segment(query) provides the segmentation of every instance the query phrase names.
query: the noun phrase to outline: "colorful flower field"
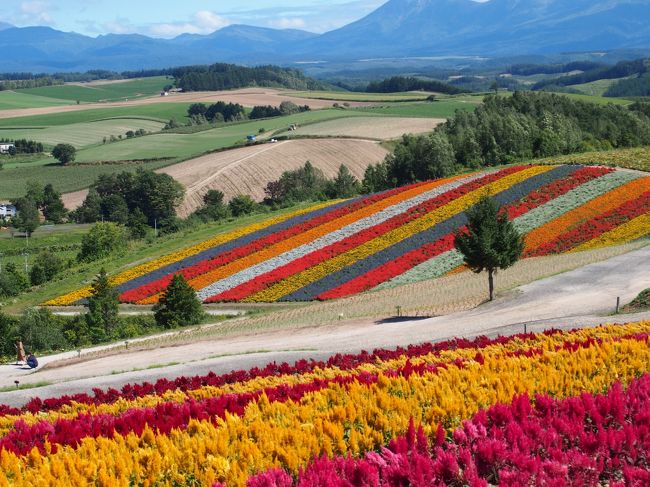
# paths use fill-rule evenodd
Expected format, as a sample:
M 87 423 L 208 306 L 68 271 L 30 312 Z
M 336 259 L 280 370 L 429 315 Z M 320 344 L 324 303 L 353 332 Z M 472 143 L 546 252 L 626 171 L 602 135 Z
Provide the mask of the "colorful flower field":
M 182 251 L 130 269 L 111 278 L 120 293 L 121 302 L 151 305 L 156 302 L 174 274 L 183 274 L 203 302 L 264 302 L 326 300 L 443 275 L 462 265 L 462 256 L 454 248 L 453 233 L 467 223 L 466 211 L 486 193 L 492 195 L 526 239 L 525 256 L 541 256 L 553 253 L 577 251 L 634 240 L 650 234 L 650 178 L 636 172 L 574 165 L 555 166 L 512 166 L 496 171 L 487 171 L 420 183 L 349 200 L 327 203 L 248 226 L 216 237 Z M 46 303 L 50 305 L 67 305 L 76 303 L 88 296 L 91 288 L 84 288 Z
M 650 473 L 650 321 L 562 332 L 556 331 L 494 338 L 460 339 L 350 355 L 335 355 L 325 362 L 302 360 L 292 365 L 272 363 L 263 368 L 125 386 L 121 389 L 50 399 L 35 399 L 20 409 L 0 406 L 0 486 L 45 485 L 213 485 L 265 487 L 283 486 L 578 485 L 649 485 Z

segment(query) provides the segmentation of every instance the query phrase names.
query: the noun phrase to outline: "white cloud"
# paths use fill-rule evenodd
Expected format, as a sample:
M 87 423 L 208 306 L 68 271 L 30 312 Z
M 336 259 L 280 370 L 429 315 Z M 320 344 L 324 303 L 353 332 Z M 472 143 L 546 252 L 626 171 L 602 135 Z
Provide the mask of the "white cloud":
M 17 22 L 24 25 L 49 25 L 55 23 L 49 12 L 49 6 L 47 2 L 41 1 L 23 1 L 20 5 Z
M 160 37 L 174 37 L 184 33 L 199 34 L 208 34 L 217 30 L 230 24 L 228 20 L 211 11 L 203 10 L 195 13 L 189 21 L 180 22 L 152 24 L 146 29 L 150 34 Z
M 305 29 L 306 25 L 307 25 L 304 19 L 295 17 L 293 18 L 282 17 L 284 18 L 274 19 L 269 22 L 269 26 L 280 29 Z

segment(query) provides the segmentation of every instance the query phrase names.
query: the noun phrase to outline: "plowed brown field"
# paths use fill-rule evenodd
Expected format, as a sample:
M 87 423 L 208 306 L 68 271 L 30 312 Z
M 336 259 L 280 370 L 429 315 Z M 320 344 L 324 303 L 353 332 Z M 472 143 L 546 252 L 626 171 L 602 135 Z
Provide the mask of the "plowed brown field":
M 227 200 L 239 194 L 247 194 L 259 201 L 264 198 L 264 189 L 268 182 L 278 179 L 284 171 L 295 169 L 301 166 L 308 160 L 316 167 L 322 170 L 326 177 L 333 177 L 341 164 L 345 164 L 356 177 L 361 180 L 368 165 L 382 161 L 388 152 L 376 142 L 356 139 L 302 139 L 284 141 L 235 149 L 206 155 L 164 168 L 157 171 L 168 174 L 181 183 L 186 189 L 186 197 L 178 212 L 180 216 L 186 216 L 201 205 L 203 195 L 210 189 L 217 189 L 223 192 Z M 80 205 L 87 194 L 87 190 L 64 194 L 63 199 L 67 208 L 75 208 Z

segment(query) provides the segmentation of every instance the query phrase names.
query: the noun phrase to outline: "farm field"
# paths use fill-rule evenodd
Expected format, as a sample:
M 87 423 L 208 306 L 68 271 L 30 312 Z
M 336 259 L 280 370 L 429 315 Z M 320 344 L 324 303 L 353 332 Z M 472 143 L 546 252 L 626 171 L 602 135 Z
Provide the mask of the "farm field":
M 273 144 L 257 145 L 209 154 L 160 169 L 156 172 L 169 174 L 186 188 L 186 195 L 183 204 L 177 210 L 180 216 L 185 217 L 203 204 L 203 195 L 210 189 L 217 189 L 224 193 L 226 201 L 237 195 L 247 194 L 257 201 L 263 200 L 265 196 L 264 189 L 269 182 L 276 180 L 281 176 L 282 172 L 299 168 L 308 160 L 329 178 L 336 176 L 340 164 L 345 164 L 356 178 L 361 180 L 368 165 L 381 162 L 388 152 L 378 144 L 366 140 L 344 139 L 331 139 L 306 139 L 281 141 Z M 73 209 L 81 205 L 87 194 L 87 189 L 63 195 L 63 200 L 67 208 Z
M 356 137 L 380 140 L 388 140 L 398 138 L 405 134 L 420 134 L 430 132 L 438 125 L 445 122 L 445 119 L 429 118 L 376 117 L 356 117 L 351 118 L 332 120 L 300 127 L 296 131 L 284 133 L 288 135 L 323 137 L 321 136 L 335 136 Z
M 302 360 L 292 364 L 273 364 L 219 375 L 183 376 L 171 380 L 163 378 L 152 384 L 129 384 L 120 389 L 57 398 L 37 397 L 21 408 L 0 407 L 0 481 L 12 485 L 33 485 L 40 480 L 56 486 L 107 477 L 120 482 L 163 482 L 238 485 L 330 485 L 335 481 L 375 486 L 381 477 L 386 485 L 404 485 L 399 479 L 426 478 L 426 483 L 493 484 L 511 480 L 512 484 L 559 483 L 566 478 L 566 464 L 572 464 L 572 477 L 582 485 L 599 478 L 641 480 L 649 467 L 644 456 L 634 457 L 647 440 L 643 427 L 650 393 L 649 321 L 563 332 L 528 333 L 496 338 L 459 339 L 335 356 L 322 360 Z M 541 453 L 553 451 L 552 460 Z
M 650 147 L 637 147 L 639 148 L 620 149 L 616 149 L 608 151 L 598 151 L 567 155 L 544 159 L 540 159 L 535 162 L 553 164 L 557 163 L 572 164 L 581 164 L 585 165 L 596 164 L 611 166 L 615 166 L 642 171 L 650 172 Z
M 111 101 L 119 101 L 153 96 L 158 95 L 165 85 L 170 84 L 171 80 L 164 76 L 127 80 L 122 80 L 106 83 L 72 83 L 19 90 L 15 91 L 23 94 L 65 100 L 75 103 L 77 101 L 89 103 Z
M 429 92 L 417 91 L 393 93 L 376 93 L 354 92 L 330 91 L 288 91 L 289 95 L 302 98 L 311 98 L 338 101 L 377 102 L 400 102 L 424 100 L 433 93 Z
M 23 129 L 0 129 L 0 138 L 11 139 L 24 138 L 40 142 L 47 146 L 53 146 L 59 143 L 68 143 L 79 149 L 90 145 L 101 144 L 104 138 L 108 139 L 112 136 L 117 137 L 125 137 L 125 132 L 142 129 L 148 132 L 159 132 L 164 126 L 164 122 L 134 118 L 117 118 L 65 125 L 57 125 L 45 128 Z M 103 151 L 110 151 L 110 147 L 104 147 Z
M 577 90 L 586 95 L 597 96 L 603 96 L 610 86 L 614 84 L 624 78 L 618 78 L 616 79 L 602 79 L 587 83 L 576 85 L 572 85 L 571 88 Z
M 650 228 L 650 176 L 602 167 L 559 166 L 512 166 L 496 171 L 487 171 L 416 184 L 347 201 L 326 203 L 309 213 L 269 220 L 230 235 L 222 234 L 181 252 L 138 266 L 112 277 L 122 302 L 148 304 L 156 302 L 174 273 L 182 273 L 204 302 L 277 302 L 328 300 L 420 281 L 443 275 L 462 266 L 462 257 L 453 247 L 453 232 L 466 223 L 465 211 L 487 191 L 491 193 L 526 239 L 525 255 L 530 257 L 585 250 L 632 241 L 646 236 Z M 88 295 L 89 288 L 82 289 L 49 301 L 49 305 L 71 305 Z
M 30 108 L 54 106 L 66 105 L 71 103 L 70 101 L 66 100 L 45 97 L 7 90 L 8 91 L 0 91 L 0 110 Z
M 439 118 L 448 118 L 454 115 L 457 110 L 473 110 L 482 103 L 482 97 L 473 97 L 468 96 L 464 97 L 442 99 L 435 102 L 403 103 L 386 105 L 385 104 L 359 108 L 356 110 L 364 112 L 385 116 L 410 117 Z

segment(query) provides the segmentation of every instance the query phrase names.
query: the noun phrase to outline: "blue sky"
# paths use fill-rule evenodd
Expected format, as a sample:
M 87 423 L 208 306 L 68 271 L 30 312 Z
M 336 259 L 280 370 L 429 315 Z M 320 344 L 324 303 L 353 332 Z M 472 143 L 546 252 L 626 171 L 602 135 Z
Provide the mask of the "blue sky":
M 295 28 L 318 32 L 328 31 L 358 19 L 371 12 L 387 0 L 257 0 L 253 1 L 221 0 L 156 0 L 1 0 L 2 14 L 0 20 L 18 26 L 47 25 L 60 30 L 73 31 L 92 36 L 109 33 L 139 33 L 156 37 L 173 37 L 182 33 L 207 34 L 229 24 L 238 23 L 278 28 Z

